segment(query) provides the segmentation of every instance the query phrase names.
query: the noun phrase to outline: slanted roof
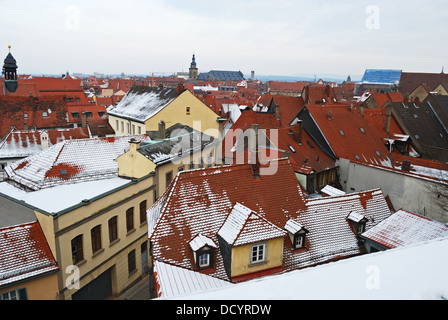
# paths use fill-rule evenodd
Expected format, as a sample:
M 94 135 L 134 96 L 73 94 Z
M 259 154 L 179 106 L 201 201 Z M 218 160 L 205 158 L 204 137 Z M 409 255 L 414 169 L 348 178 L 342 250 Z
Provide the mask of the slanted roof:
M 154 276 L 157 292 L 157 298 L 167 298 L 180 297 L 194 293 L 198 293 L 231 285 L 232 283 L 204 274 L 166 263 L 160 260 L 154 260 Z
M 284 231 L 258 215 L 255 212 L 237 202 L 223 225 L 218 232 L 218 235 L 222 237 L 228 244 L 234 247 L 267 240 L 282 237 L 284 236 Z
M 33 277 L 40 276 L 57 271 L 59 268 L 52 254 L 42 230 L 38 222 L 29 223 L 0 229 L 0 287 L 14 284 L 15 282 L 24 281 Z
M 108 114 L 116 116 L 130 119 L 141 122 L 148 120 L 159 112 L 178 97 L 177 90 L 172 88 L 165 88 L 137 86 L 133 86 L 127 93 L 121 101 L 115 105 L 108 107 L 107 110 Z
M 361 235 L 362 237 L 378 243 L 390 249 L 419 243 L 439 238 L 448 237 L 448 227 L 447 225 L 431 219 L 401 209 L 374 227 L 368 230 Z
M 305 208 L 304 193 L 296 178 L 288 160 L 280 160 L 272 163 L 272 167 L 277 166 L 276 174 L 263 176 L 255 179 L 250 164 L 182 171 L 177 175 L 170 188 L 154 206 L 148 210 L 148 226 L 150 239 L 153 244 L 154 257 L 179 266 L 194 270 L 194 266 L 191 259 L 189 243 L 197 234 L 202 233 L 212 239 L 215 243 L 219 243 L 217 233 L 226 221 L 235 204 L 239 203 L 255 211 L 260 218 L 264 218 L 274 224 L 284 226 L 285 213 L 296 215 L 300 208 Z M 224 279 L 228 279 L 222 261 L 222 257 L 220 253 L 216 255 L 216 269 L 211 275 Z
M 398 84 L 400 81 L 402 72 L 401 70 L 379 69 L 366 69 L 363 77 L 360 82 L 363 83 L 369 83 L 390 84 Z
M 197 251 L 205 247 L 216 248 L 218 247 L 212 239 L 200 233 L 188 243 L 193 251 Z
M 38 190 L 58 185 L 63 185 L 81 182 L 100 180 L 110 178 L 118 177 L 118 165 L 115 159 L 129 149 L 129 140 L 132 138 L 143 141 L 150 139 L 147 135 L 140 135 L 136 136 L 127 136 L 108 138 L 98 138 L 88 139 L 66 140 L 55 145 L 41 152 L 8 165 L 5 170 L 10 181 L 24 188 L 32 190 Z
M 232 71 L 216 70 L 212 70 L 207 73 L 203 73 L 199 74 L 197 80 L 203 80 L 210 79 L 222 81 L 240 81 L 244 80 L 244 75 L 240 72 L 242 71 Z

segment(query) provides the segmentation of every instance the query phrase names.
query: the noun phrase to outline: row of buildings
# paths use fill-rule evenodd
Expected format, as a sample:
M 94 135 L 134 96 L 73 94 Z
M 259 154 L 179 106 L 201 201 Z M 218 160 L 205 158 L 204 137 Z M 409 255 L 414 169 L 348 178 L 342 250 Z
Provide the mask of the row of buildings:
M 443 100 L 422 82 L 410 93 L 371 89 L 361 95 L 356 94 L 353 83 L 348 81 L 338 88 L 330 84 L 306 84 L 296 93 L 281 94 L 280 83 L 262 84 L 252 79 L 215 79 L 220 73 L 210 72 L 202 84 L 195 79 L 155 85 L 156 78 L 142 80 L 110 79 L 96 83 L 65 76 L 58 79 L 20 79 L 14 57 L 9 53 L 4 64 L 3 93 L 0 97 L 2 129 L 0 151 L 4 180 L 0 185 L 0 298 L 5 299 L 104 299 L 121 295 L 148 274 L 152 297 L 173 297 L 235 284 L 259 277 L 284 273 L 342 259 L 448 235 L 447 196 L 448 166 L 444 151 L 448 146 Z M 125 93 L 102 106 L 88 95 L 114 95 L 119 89 Z M 97 120 L 87 116 L 87 108 L 93 106 L 104 112 Z M 25 96 L 30 87 L 34 87 L 33 95 Z

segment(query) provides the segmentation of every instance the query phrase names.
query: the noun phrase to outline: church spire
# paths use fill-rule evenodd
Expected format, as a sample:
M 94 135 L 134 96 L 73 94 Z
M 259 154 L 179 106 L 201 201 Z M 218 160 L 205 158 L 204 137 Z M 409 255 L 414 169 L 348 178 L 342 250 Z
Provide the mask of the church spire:
M 195 56 L 194 52 L 193 54 L 192 61 L 189 70 L 189 76 L 190 80 L 197 80 L 198 74 L 198 69 L 196 63 Z
M 14 93 L 17 89 L 18 85 L 17 80 L 17 65 L 16 61 L 12 55 L 10 51 L 11 51 L 11 47 L 10 45 L 8 46 L 9 52 L 4 61 L 3 70 L 2 69 L 2 74 L 5 80 L 4 83 L 5 86 L 8 91 Z

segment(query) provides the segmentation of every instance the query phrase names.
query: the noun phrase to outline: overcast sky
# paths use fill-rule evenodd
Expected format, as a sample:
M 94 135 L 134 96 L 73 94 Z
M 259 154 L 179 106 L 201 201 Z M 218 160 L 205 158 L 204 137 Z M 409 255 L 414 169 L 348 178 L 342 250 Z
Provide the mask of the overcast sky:
M 11 52 L 18 62 L 19 73 L 91 73 L 95 72 L 135 74 L 166 73 L 188 70 L 193 52 L 195 53 L 199 71 L 220 70 L 240 70 L 247 75 L 254 70 L 257 75 L 362 75 L 367 68 L 398 69 L 410 72 L 440 72 L 443 65 L 448 73 L 448 6 L 446 0 L 414 1 L 355 1 L 245 0 L 208 1 L 200 0 L 89 0 L 0 0 L 0 58 L 7 55 L 9 43 L 12 47 Z

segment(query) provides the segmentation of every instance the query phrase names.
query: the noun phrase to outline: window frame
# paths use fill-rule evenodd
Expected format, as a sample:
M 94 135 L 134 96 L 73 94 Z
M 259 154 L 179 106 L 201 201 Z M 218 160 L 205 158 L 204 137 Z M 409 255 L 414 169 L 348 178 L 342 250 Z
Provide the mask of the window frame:
M 109 241 L 110 244 L 119 239 L 118 236 L 118 216 L 114 216 L 108 220 Z
M 71 240 L 71 246 L 72 260 L 74 265 L 78 264 L 83 261 L 84 261 L 83 239 L 83 235 L 82 234 L 75 237 Z M 77 250 L 74 250 L 74 246 L 75 248 Z
M 252 244 L 250 250 L 250 265 L 255 265 L 262 264 L 267 262 L 267 242 L 262 242 L 264 243 L 260 243 Z M 262 249 L 261 255 L 260 256 L 260 251 L 261 247 Z
M 101 229 L 101 225 L 98 225 L 91 229 L 91 235 L 92 253 L 94 254 L 98 252 L 102 249 Z
M 132 207 L 126 210 L 126 227 L 127 233 L 131 232 L 131 231 L 135 230 L 134 221 L 134 207 Z
M 147 206 L 147 200 L 144 200 L 140 202 L 139 206 L 140 220 L 140 224 L 146 223 L 147 221 L 147 217 L 146 213 L 148 209 Z
M 128 275 L 130 276 L 136 272 L 137 271 L 136 256 L 136 250 L 134 249 L 128 253 Z

